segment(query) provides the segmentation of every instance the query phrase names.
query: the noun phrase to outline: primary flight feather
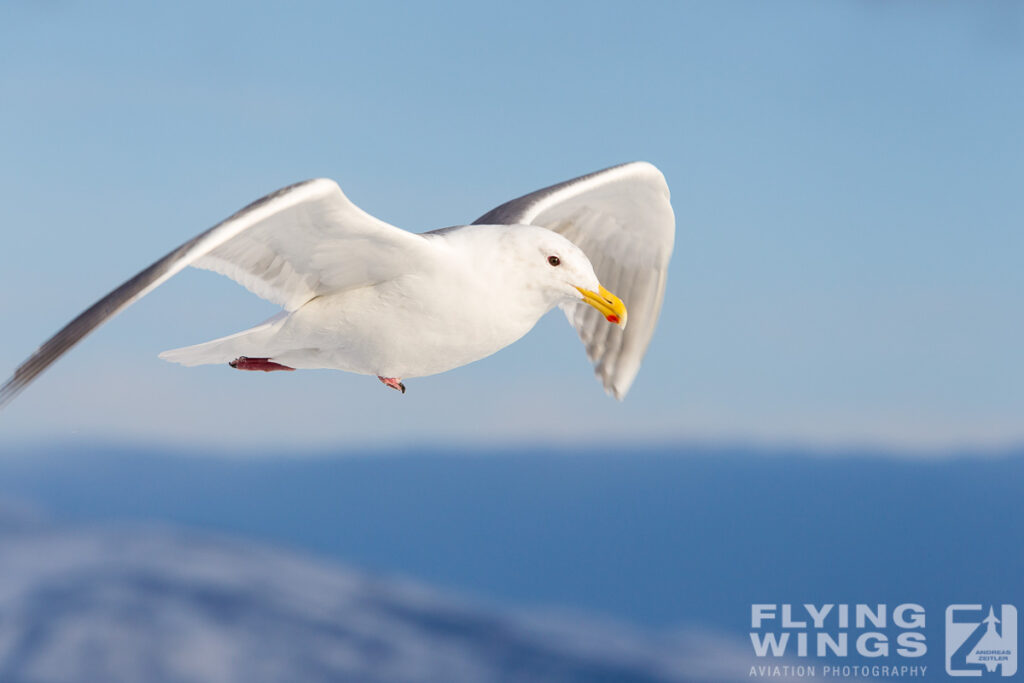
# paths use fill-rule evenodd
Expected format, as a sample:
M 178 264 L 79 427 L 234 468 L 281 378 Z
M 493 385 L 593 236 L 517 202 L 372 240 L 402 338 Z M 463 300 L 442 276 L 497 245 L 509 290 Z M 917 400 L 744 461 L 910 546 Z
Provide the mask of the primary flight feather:
M 506 202 L 470 224 L 415 235 L 368 215 L 348 200 L 334 181 L 323 179 L 305 181 L 268 194 L 168 254 L 101 299 L 48 340 L 0 388 L 1 408 L 83 337 L 185 267 L 189 265 L 222 273 L 284 309 L 280 314 L 251 329 L 213 341 L 162 353 L 160 357 L 186 365 L 225 363 L 236 369 L 262 371 L 326 368 L 376 376 L 388 386 L 405 392 L 404 379 L 439 373 L 484 358 L 523 336 L 551 307 L 560 306 L 578 332 L 606 390 L 621 400 L 634 380 L 658 319 L 674 237 L 674 218 L 664 177 L 652 164 L 632 162 L 570 180 Z

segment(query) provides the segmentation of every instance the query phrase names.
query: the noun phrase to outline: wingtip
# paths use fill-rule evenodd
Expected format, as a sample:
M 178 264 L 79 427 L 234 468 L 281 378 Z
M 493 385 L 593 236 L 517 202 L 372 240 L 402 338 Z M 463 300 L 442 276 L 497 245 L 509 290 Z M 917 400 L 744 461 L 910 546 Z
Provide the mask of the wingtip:
M 628 393 L 629 387 L 623 389 L 612 382 L 604 383 L 605 392 L 619 402 L 623 402 L 627 393 Z
M 19 385 L 16 380 L 16 377 L 10 377 L 0 388 L 0 410 L 2 410 L 18 395 L 25 385 Z

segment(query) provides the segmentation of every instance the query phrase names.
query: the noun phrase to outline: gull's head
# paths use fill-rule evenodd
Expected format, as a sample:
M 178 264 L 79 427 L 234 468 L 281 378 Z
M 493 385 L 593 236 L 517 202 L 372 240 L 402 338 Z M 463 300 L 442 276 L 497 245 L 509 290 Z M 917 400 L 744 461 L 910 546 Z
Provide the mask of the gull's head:
M 534 226 L 510 226 L 513 230 L 507 234 L 503 248 L 513 256 L 518 270 L 525 276 L 524 286 L 537 289 L 544 295 L 550 306 L 574 302 L 584 302 L 595 308 L 610 322 L 624 328 L 627 320 L 627 311 L 622 301 L 601 284 L 588 257 L 579 247 L 561 235 L 550 230 Z

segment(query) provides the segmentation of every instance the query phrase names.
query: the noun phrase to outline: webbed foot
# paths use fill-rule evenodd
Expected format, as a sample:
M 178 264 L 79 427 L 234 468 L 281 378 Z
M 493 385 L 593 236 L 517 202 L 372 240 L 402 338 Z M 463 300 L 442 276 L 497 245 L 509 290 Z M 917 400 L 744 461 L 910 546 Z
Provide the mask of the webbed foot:
M 296 369 L 272 361 L 268 358 L 252 358 L 241 356 L 236 359 L 228 363 L 230 367 L 240 370 L 269 372 L 276 371 L 293 371 Z
M 380 376 L 377 377 L 382 383 L 391 388 L 398 390 L 403 394 L 405 393 L 406 389 L 400 378 L 387 378 Z

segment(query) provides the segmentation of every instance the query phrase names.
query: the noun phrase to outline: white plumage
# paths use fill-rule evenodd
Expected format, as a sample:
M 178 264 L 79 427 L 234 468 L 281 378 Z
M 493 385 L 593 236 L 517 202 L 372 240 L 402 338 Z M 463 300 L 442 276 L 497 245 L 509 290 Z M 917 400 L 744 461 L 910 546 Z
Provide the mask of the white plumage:
M 100 300 L 45 343 L 0 390 L 1 407 L 81 338 L 187 265 L 220 272 L 285 310 L 252 329 L 209 342 L 163 353 L 162 358 L 188 365 L 231 362 L 239 357 L 265 359 L 277 368 L 328 368 L 380 376 L 388 385 L 404 389 L 397 379 L 436 374 L 482 358 L 519 339 L 553 306 L 561 306 L 581 337 L 606 389 L 620 399 L 628 391 L 650 340 L 660 310 L 674 235 L 674 219 L 664 178 L 653 165 L 638 161 L 574 179 L 508 202 L 481 217 L 475 223 L 416 235 L 391 226 L 356 207 L 332 180 L 320 179 L 299 183 L 262 198 L 167 255 Z

